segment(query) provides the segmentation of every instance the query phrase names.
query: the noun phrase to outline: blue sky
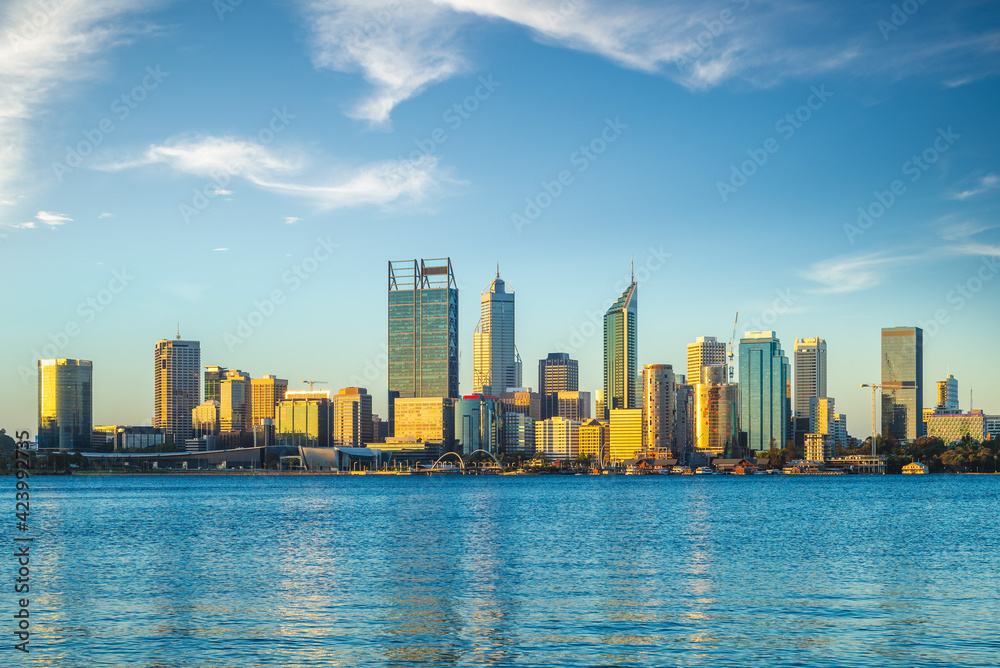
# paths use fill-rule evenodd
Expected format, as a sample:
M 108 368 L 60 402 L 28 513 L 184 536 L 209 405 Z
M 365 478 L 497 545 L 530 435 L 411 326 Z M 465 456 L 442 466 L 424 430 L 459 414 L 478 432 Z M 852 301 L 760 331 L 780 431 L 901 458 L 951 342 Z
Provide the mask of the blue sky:
M 1000 323 L 1000 114 L 1000 16 L 990 2 L 631 2 L 442 0 L 438 2 L 156 2 L 113 0 L 33 2 L 13 0 L 0 9 L 0 258 L 3 267 L 0 426 L 36 429 L 35 364 L 40 355 L 94 360 L 94 423 L 148 424 L 152 416 L 153 342 L 176 333 L 202 341 L 202 361 L 250 372 L 368 387 L 378 412 L 385 409 L 386 261 L 451 256 L 460 288 L 461 392 L 471 391 L 471 354 L 479 294 L 499 267 L 517 296 L 517 334 L 527 385 L 534 385 L 538 358 L 566 349 L 581 361 L 581 390 L 601 386 L 601 333 L 590 324 L 621 291 L 634 255 L 639 285 L 639 362 L 685 365 L 685 344 L 703 334 L 729 341 L 737 309 L 740 329 L 774 329 L 790 356 L 795 337 L 823 336 L 829 345 L 829 391 L 857 437 L 868 432 L 870 396 L 857 385 L 878 380 L 881 326 L 924 325 L 926 404 L 933 403 L 933 382 L 949 371 L 958 378 L 963 409 L 973 388 L 976 407 L 1000 414 L 998 327 Z

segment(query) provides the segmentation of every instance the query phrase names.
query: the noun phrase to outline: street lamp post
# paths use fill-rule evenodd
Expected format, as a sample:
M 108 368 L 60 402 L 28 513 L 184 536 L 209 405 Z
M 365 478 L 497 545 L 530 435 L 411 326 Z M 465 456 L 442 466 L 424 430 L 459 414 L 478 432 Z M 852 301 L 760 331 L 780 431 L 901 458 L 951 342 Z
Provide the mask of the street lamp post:
M 861 384 L 860 388 L 870 387 L 872 392 L 872 426 L 871 449 L 871 453 L 873 458 L 877 456 L 876 445 L 876 392 L 883 386 L 876 384 Z

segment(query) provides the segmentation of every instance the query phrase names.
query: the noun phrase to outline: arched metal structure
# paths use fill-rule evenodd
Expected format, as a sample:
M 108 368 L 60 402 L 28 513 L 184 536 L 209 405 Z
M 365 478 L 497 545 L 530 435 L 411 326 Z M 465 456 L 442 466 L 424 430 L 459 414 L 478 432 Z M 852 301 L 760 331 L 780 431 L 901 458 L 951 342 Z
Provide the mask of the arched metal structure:
M 452 452 L 446 452 L 437 459 L 432 466 L 430 470 L 435 470 L 440 462 L 445 458 L 449 456 L 453 456 L 457 458 L 461 469 L 465 471 L 465 464 L 461 456 L 456 453 Z
M 480 452 L 487 454 L 496 464 L 498 468 L 503 468 L 503 466 L 499 460 L 491 453 L 485 450 L 481 449 L 477 449 L 470 454 L 470 456 Z

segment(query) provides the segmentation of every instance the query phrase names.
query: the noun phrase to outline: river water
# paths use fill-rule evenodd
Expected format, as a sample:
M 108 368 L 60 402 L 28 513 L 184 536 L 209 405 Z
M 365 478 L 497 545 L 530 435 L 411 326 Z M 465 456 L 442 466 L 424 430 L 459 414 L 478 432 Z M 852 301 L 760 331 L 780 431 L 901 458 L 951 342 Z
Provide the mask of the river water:
M 159 475 L 31 478 L 31 653 L 12 652 L 9 615 L 1 665 L 74 666 L 270 666 L 549 665 L 984 666 L 1000 663 L 1000 476 L 702 476 L 511 476 L 491 477 Z M 1 604 L 13 612 L 16 596 L 8 592 Z

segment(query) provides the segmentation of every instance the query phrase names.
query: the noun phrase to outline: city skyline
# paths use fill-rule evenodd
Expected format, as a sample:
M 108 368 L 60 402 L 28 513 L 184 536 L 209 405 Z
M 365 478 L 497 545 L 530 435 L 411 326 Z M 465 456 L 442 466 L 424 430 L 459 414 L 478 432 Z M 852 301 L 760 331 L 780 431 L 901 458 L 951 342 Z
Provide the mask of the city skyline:
M 362 3 L 275 6 L 228 3 L 226 12 L 192 3 L 107 2 L 86 12 L 60 11 L 34 27 L 35 3 L 14 0 L 3 17 L 13 39 L 0 41 L 7 108 L 0 130 L 10 149 L 0 170 L 0 254 L 12 289 L 0 295 L 0 307 L 19 321 L 4 332 L 0 422 L 35 425 L 37 359 L 63 358 L 94 360 L 94 422 L 149 423 L 153 398 L 148 377 L 148 345 L 176 331 L 201 342 L 203 361 L 250 372 L 372 388 L 375 412 L 385 415 L 384 262 L 393 258 L 452 256 L 460 290 L 460 393 L 473 389 L 471 333 L 480 292 L 498 263 L 519 292 L 517 346 L 528 363 L 560 349 L 580 360 L 581 390 L 600 390 L 601 315 L 628 283 L 627 259 L 633 255 L 644 309 L 638 365 L 666 363 L 683 370 L 685 346 L 701 335 L 729 342 L 734 312 L 741 313 L 739 332 L 774 329 L 789 352 L 796 337 L 822 336 L 829 344 L 830 393 L 858 433 L 871 399 L 858 384 L 880 382 L 878 329 L 903 325 L 924 329 L 926 384 L 950 371 L 961 381 L 961 407 L 1000 407 L 999 360 L 990 351 L 997 320 L 1000 227 L 995 224 L 1000 182 L 1000 121 L 991 109 L 1000 63 L 990 48 L 990 9 L 974 3 L 926 4 L 898 30 L 880 30 L 891 9 L 864 3 L 809 8 L 815 20 L 803 27 L 791 2 L 770 13 L 752 3 L 679 3 L 668 12 L 636 3 L 547 5 L 555 21 L 496 9 L 402 3 L 385 13 Z M 408 65 L 414 85 L 396 89 L 381 75 Z M 204 63 L 243 63 L 224 79 Z M 371 56 L 386 46 L 392 62 L 380 72 Z

